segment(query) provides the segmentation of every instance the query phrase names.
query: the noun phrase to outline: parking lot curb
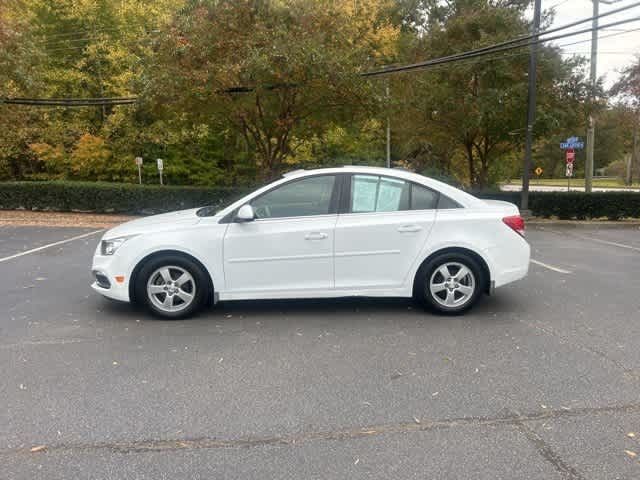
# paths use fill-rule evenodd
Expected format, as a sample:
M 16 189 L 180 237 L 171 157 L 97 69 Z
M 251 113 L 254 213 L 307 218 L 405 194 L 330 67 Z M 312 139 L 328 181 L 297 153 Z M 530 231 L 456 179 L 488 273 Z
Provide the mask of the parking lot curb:
M 564 220 L 548 220 L 532 218 L 532 219 L 527 220 L 527 226 L 548 227 L 567 227 L 579 229 L 581 228 L 596 229 L 604 228 L 611 229 L 640 229 L 640 220 L 606 221 L 586 221 Z

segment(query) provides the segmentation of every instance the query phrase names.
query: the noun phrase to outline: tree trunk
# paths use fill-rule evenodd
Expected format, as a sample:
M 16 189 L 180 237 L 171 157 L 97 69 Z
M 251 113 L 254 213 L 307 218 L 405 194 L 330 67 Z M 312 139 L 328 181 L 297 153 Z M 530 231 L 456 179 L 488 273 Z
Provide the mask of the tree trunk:
M 470 184 L 472 187 L 476 185 L 476 176 L 474 164 L 473 146 L 472 142 L 466 142 L 465 145 L 466 152 L 468 164 Z
M 633 180 L 632 176 L 632 172 L 633 166 L 637 165 L 638 161 L 638 150 L 639 146 L 638 129 L 637 125 L 634 129 L 633 138 L 633 145 L 631 161 L 631 168 L 628 169 L 628 173 L 627 177 L 628 185 L 631 185 Z

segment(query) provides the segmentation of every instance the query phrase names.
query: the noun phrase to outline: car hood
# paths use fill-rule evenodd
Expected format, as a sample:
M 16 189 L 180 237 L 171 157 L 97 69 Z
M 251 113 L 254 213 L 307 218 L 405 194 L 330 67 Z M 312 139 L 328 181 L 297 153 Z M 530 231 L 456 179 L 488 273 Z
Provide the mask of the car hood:
M 170 230 L 174 229 L 177 226 L 183 226 L 195 224 L 199 222 L 200 218 L 196 213 L 200 208 L 191 209 L 178 211 L 162 214 L 145 217 L 124 223 L 113 228 L 105 234 L 104 238 L 113 238 L 121 236 L 145 233 L 149 233 Z

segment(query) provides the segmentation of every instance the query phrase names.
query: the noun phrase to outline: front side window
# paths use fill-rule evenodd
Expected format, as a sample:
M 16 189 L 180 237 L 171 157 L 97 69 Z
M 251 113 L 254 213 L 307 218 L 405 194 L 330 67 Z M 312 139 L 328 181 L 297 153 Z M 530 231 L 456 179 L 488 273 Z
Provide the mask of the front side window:
M 257 219 L 319 215 L 330 214 L 331 200 L 336 179 L 335 175 L 323 175 L 300 179 L 286 184 L 268 192 L 251 201 Z
M 351 213 L 390 212 L 404 210 L 408 210 L 409 206 L 409 192 L 410 186 L 407 182 L 392 178 L 369 175 L 352 175 L 350 209 Z

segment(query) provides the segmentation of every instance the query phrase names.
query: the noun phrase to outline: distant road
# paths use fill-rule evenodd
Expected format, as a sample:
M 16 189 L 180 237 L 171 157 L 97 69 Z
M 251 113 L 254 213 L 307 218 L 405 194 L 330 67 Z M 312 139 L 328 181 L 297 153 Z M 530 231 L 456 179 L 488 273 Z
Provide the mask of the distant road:
M 529 191 L 543 191 L 550 192 L 567 191 L 567 186 L 561 186 L 539 185 L 530 184 Z M 593 192 L 616 191 L 629 191 L 640 192 L 640 188 L 624 187 L 593 187 Z M 500 186 L 501 191 L 521 191 L 521 184 L 505 184 Z M 570 189 L 572 191 L 584 191 L 584 187 L 578 187 L 572 185 Z

